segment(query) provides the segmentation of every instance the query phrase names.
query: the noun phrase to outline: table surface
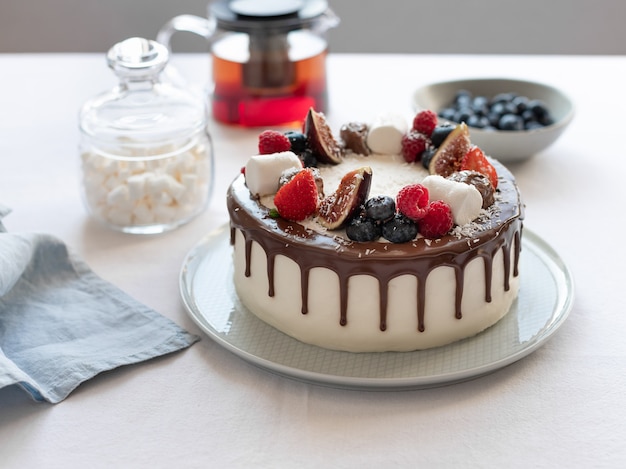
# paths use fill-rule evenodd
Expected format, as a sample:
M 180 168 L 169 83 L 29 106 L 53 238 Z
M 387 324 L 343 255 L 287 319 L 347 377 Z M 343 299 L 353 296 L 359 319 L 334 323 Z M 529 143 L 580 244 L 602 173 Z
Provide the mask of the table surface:
M 359 391 L 338 389 L 300 382 L 264 371 L 229 352 L 201 332 L 184 309 L 179 293 L 179 272 L 186 253 L 208 233 L 227 222 L 224 191 L 255 148 L 258 131 L 210 123 L 216 154 L 216 183 L 210 207 L 193 222 L 170 233 L 146 238 L 105 230 L 86 215 L 79 193 L 79 173 L 77 113 L 83 101 L 115 85 L 103 55 L 0 55 L 0 201 L 14 210 L 4 221 L 9 232 L 48 232 L 61 238 L 87 262 L 97 274 L 203 339 L 185 351 L 102 374 L 82 385 L 58 405 L 34 403 L 16 386 L 0 389 L 0 467 L 202 467 L 370 467 L 374 466 L 499 467 L 622 467 L 626 461 L 626 318 L 622 296 L 624 255 L 621 234 L 624 223 L 626 157 L 621 128 L 624 118 L 623 95 L 626 57 L 535 56 L 331 55 L 328 60 L 331 109 L 327 115 L 331 128 L 384 111 L 411 112 L 411 91 L 429 81 L 477 76 L 500 76 L 538 80 L 560 87 L 575 100 L 577 113 L 571 126 L 556 144 L 526 161 L 511 166 L 526 201 L 526 226 L 552 245 L 572 270 L 576 286 L 575 302 L 568 320 L 544 346 L 516 363 L 479 379 L 434 389 L 402 391 Z M 174 55 L 173 64 L 196 89 L 204 87 L 210 65 L 206 55 Z

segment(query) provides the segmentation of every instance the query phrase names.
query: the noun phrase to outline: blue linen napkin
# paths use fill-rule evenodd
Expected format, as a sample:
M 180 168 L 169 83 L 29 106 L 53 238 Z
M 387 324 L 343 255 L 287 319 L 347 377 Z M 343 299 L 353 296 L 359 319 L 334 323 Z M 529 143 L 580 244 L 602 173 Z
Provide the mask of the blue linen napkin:
M 66 398 L 78 385 L 101 372 L 125 365 L 143 361 L 188 347 L 199 339 L 160 314 L 135 300 L 111 284 L 98 277 L 84 262 L 68 250 L 63 242 L 47 234 L 20 234 L 8 233 L 2 224 L 2 219 L 10 210 L 0 204 L 0 388 L 15 384 L 25 389 L 35 401 L 59 402 Z

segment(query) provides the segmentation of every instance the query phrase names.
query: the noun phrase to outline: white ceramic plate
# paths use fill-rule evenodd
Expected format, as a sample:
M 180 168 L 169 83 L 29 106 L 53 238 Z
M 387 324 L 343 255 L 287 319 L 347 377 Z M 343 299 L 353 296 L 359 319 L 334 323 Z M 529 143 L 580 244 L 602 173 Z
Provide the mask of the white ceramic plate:
M 344 388 L 377 390 L 429 388 L 467 380 L 495 371 L 528 355 L 546 342 L 564 322 L 570 311 L 573 300 L 573 282 L 569 270 L 553 249 L 528 229 L 524 230 L 522 255 L 520 261 L 521 284 L 519 297 L 506 317 L 493 327 L 472 338 L 434 349 L 411 352 L 359 353 L 331 351 L 297 341 L 259 320 L 239 302 L 232 280 L 232 266 L 229 227 L 223 226 L 202 240 L 187 255 L 180 274 L 180 287 L 182 298 L 191 317 L 207 335 L 225 348 L 249 362 L 275 373 L 311 383 Z

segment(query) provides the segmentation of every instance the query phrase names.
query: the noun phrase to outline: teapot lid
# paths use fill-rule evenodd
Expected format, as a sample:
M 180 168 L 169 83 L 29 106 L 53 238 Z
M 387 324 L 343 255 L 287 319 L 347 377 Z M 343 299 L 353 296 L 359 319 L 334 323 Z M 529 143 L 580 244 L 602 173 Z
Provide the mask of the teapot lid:
M 287 31 L 298 29 L 311 25 L 329 8 L 326 0 L 220 0 L 210 5 L 210 12 L 216 18 L 218 28 L 225 30 L 251 33 L 270 30 Z

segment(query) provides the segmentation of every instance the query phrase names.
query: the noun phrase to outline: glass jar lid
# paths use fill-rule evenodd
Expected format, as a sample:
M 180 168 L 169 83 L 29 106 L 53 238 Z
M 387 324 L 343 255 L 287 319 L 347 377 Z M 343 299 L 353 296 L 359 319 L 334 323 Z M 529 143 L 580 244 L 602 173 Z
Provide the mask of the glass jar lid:
M 157 42 L 138 37 L 134 37 L 125 40 L 113 46 L 109 51 L 107 55 L 107 63 L 115 72 L 120 77 L 143 79 L 147 75 L 155 75 L 161 72 L 167 64 L 169 59 L 169 52 L 167 48 Z

